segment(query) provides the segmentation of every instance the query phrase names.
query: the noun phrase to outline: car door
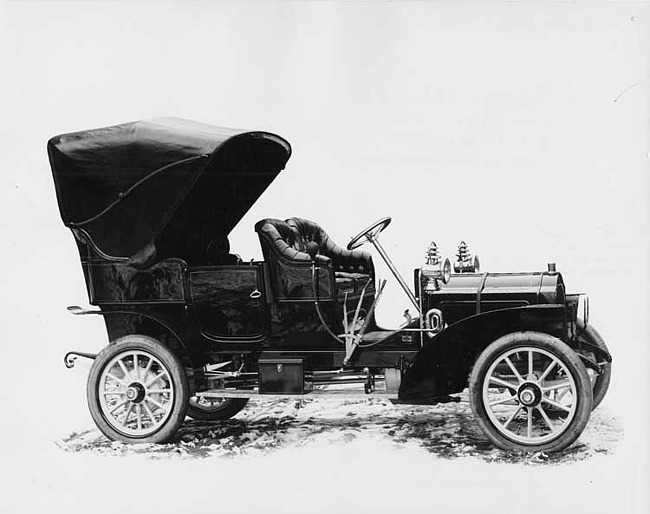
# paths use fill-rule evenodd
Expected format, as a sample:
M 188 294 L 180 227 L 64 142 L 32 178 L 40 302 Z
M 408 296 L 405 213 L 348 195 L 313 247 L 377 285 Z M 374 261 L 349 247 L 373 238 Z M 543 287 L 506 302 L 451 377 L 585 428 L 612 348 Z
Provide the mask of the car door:
M 193 305 L 202 333 L 207 337 L 219 341 L 260 341 L 265 338 L 267 331 L 267 315 L 266 302 L 263 296 L 263 272 L 262 263 L 254 263 L 247 264 L 205 267 L 190 269 L 190 287 Z

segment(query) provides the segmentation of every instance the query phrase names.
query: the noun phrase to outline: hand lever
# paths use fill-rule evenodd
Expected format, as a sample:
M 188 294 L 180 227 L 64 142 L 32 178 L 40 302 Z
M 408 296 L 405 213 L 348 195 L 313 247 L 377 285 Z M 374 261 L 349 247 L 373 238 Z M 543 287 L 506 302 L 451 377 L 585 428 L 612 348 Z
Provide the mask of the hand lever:
M 337 340 L 338 342 L 342 342 L 340 338 L 329 328 L 324 319 L 319 306 L 319 296 L 318 275 L 316 263 L 316 257 L 320 246 L 314 242 L 308 242 L 306 245 L 306 253 L 310 254 L 311 262 L 312 285 L 314 297 L 314 305 L 317 313 L 322 325 L 330 336 Z
M 316 243 L 311 241 L 307 243 L 306 248 L 306 253 L 308 253 L 313 263 L 315 263 L 317 254 L 318 254 L 319 249 L 319 245 Z

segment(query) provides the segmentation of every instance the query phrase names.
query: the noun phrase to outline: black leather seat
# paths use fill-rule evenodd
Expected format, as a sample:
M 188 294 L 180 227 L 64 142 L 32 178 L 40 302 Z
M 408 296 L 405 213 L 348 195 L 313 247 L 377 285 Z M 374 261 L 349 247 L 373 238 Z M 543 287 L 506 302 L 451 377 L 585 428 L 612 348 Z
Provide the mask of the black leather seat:
M 269 266 L 274 292 L 278 300 L 305 300 L 314 298 L 311 271 L 311 258 L 307 251 L 307 244 L 311 242 L 318 244 L 318 253 L 315 261 L 320 268 L 318 278 L 318 299 L 328 299 L 359 294 L 367 283 L 366 294 L 374 292 L 374 267 L 370 253 L 360 250 L 348 250 L 335 244 L 321 227 L 315 223 L 301 218 L 290 218 L 284 221 L 276 219 L 263 219 L 254 226 L 259 236 L 264 257 Z

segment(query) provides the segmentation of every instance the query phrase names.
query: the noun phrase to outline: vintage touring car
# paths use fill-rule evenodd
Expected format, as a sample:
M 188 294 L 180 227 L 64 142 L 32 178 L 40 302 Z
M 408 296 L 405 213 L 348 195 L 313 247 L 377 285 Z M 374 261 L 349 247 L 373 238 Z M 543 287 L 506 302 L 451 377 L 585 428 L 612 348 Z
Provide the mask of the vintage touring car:
M 459 246 L 453 267 L 432 242 L 427 248 L 423 265 L 414 271 L 412 289 L 389 258 L 378 237 L 392 219 L 383 218 L 362 231 L 343 248 L 334 243 L 319 224 L 300 218 L 260 220 L 255 226 L 265 260 L 247 260 L 230 251 L 228 234 L 284 167 L 292 153 L 288 141 L 268 132 L 227 129 L 166 117 L 57 136 L 48 141 L 48 150 L 61 216 L 77 244 L 92 310 L 71 305 L 70 313 L 103 315 L 110 341 L 99 354 L 70 351 L 64 358 L 69 368 L 78 356 L 94 359 L 87 382 L 87 398 L 92 418 L 108 438 L 125 442 L 162 442 L 171 439 L 186 417 L 217 422 L 235 416 L 251 398 L 336 395 L 385 398 L 399 403 L 426 404 L 454 401 L 467 387 L 474 417 L 489 439 L 501 448 L 528 451 L 558 451 L 572 444 L 580 436 L 594 407 L 603 399 L 610 381 L 611 356 L 601 337 L 588 323 L 588 300 L 585 294 L 567 294 L 562 276 L 551 263 L 545 271 L 521 273 L 485 273 L 464 242 Z M 373 246 L 411 302 L 414 313 L 398 329 L 379 328 L 373 315 L 386 281 L 377 281 L 371 254 L 358 248 L 365 244 Z

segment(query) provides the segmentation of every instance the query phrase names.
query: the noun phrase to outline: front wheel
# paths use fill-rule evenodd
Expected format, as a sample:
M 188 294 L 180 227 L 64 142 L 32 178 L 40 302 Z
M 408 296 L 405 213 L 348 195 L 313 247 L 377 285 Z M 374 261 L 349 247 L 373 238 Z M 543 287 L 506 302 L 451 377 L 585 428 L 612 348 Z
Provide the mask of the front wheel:
M 140 335 L 130 335 L 119 339 L 104 348 L 94 360 L 87 382 L 87 398 L 91 415 L 97 426 L 109 439 L 129 443 L 156 443 L 165 442 L 173 436 L 184 420 L 189 398 L 188 384 L 184 369 L 179 361 L 171 351 L 153 338 Z
M 486 348 L 478 358 L 470 377 L 469 387 L 471 408 L 480 427 L 492 442 L 503 449 L 536 452 L 553 452 L 565 449 L 579 437 L 588 422 L 593 400 L 591 384 L 586 369 L 577 354 L 560 340 L 549 335 L 533 332 L 518 332 L 501 337 Z

